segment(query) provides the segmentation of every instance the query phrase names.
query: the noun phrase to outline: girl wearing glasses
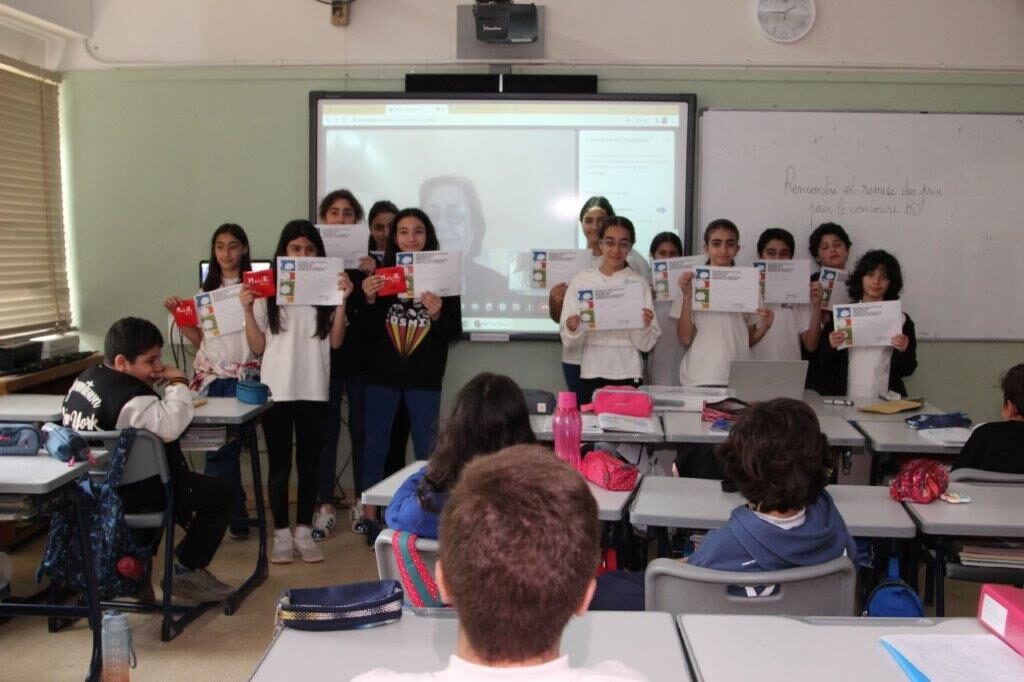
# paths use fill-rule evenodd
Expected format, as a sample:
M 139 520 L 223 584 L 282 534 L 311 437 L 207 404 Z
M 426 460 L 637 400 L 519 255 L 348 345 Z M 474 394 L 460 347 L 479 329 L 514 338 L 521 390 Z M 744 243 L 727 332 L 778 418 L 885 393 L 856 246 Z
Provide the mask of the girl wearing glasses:
M 635 230 L 631 221 L 623 217 L 610 217 L 603 221 L 596 232 L 602 257 L 598 265 L 579 274 L 569 283 L 561 310 L 560 333 L 565 353 L 579 353 L 582 358 L 580 400 L 589 404 L 595 389 L 608 385 L 640 385 L 643 374 L 642 352 L 647 352 L 654 346 L 661 332 L 654 314 L 652 297 L 649 281 L 629 267 L 627 258 L 635 241 Z M 596 289 L 624 285 L 635 286 L 641 292 L 642 304 L 635 327 L 623 329 L 600 329 L 600 320 L 595 320 L 589 305 Z

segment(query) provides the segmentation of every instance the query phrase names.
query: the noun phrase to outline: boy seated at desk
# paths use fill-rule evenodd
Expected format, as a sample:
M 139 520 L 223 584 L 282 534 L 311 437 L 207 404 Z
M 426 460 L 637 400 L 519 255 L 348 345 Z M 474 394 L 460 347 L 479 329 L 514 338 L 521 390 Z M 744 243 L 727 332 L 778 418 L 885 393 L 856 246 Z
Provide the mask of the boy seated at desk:
M 84 434 L 90 431 L 111 431 L 132 427 L 149 431 L 164 441 L 166 457 L 173 487 L 175 520 L 187 530 L 185 536 L 178 546 L 172 581 L 173 595 L 200 601 L 221 601 L 233 593 L 233 588 L 223 583 L 206 570 L 222 539 L 230 519 L 232 494 L 229 485 L 223 480 L 192 472 L 185 461 L 178 439 L 193 420 L 194 409 L 186 375 L 177 368 L 163 366 L 161 361 L 163 338 L 158 328 L 147 320 L 128 317 L 116 321 L 107 332 L 104 343 L 104 363 L 85 370 L 74 382 L 63 403 L 63 425 Z M 164 484 L 156 476 L 122 486 L 118 490 L 127 513 L 158 511 L 165 507 Z M 154 389 L 155 383 L 165 386 L 163 400 Z
M 570 668 L 567 655 L 559 655 L 561 635 L 571 616 L 585 613 L 595 588 L 594 575 L 599 562 L 600 532 L 596 503 L 585 480 L 548 449 L 537 445 L 516 445 L 467 464 L 443 511 L 440 528 L 440 551 L 435 573 L 442 600 L 458 609 L 459 625 L 457 647 L 446 669 L 432 673 L 399 674 L 380 668 L 354 678 L 362 682 L 398 680 L 491 680 L 594 681 L 640 680 L 646 678 L 617 662 L 605 661 L 591 668 Z
M 974 430 L 954 462 L 952 469 L 969 468 L 1003 473 L 1024 474 L 1024 364 L 1018 364 L 1004 374 L 1001 381 L 1001 388 L 1003 396 L 1002 413 L 1004 421 L 981 424 Z
M 686 561 L 693 565 L 727 571 L 760 572 L 819 565 L 845 555 L 856 562 L 857 547 L 826 487 L 831 474 L 832 456 L 828 443 L 811 408 L 801 401 L 781 398 L 752 404 L 733 426 L 728 437 L 715 451 L 728 478 L 747 502 L 733 509 L 725 526 L 710 532 L 697 550 Z M 605 610 L 644 610 L 644 574 L 615 571 L 598 577 L 598 590 L 591 608 Z M 758 589 L 733 586 L 730 591 L 742 596 L 770 596 L 776 586 L 768 585 Z

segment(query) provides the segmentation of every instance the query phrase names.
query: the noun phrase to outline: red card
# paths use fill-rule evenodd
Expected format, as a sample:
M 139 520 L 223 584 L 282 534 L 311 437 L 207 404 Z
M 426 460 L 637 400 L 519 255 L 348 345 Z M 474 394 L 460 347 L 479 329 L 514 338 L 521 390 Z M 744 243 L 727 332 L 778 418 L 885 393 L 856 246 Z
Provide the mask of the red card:
M 375 270 L 374 274 L 383 280 L 384 285 L 378 293 L 379 296 L 387 296 L 405 293 L 407 290 L 405 271 L 403 267 L 399 266 L 384 268 L 379 268 Z
M 173 312 L 173 316 L 179 327 L 194 327 L 198 326 L 198 319 L 197 310 L 193 299 L 187 299 L 179 302 L 175 307 Z
M 275 295 L 276 291 L 273 270 L 268 269 L 259 271 L 251 271 L 243 273 L 243 283 L 247 285 L 254 290 L 258 298 L 263 298 Z

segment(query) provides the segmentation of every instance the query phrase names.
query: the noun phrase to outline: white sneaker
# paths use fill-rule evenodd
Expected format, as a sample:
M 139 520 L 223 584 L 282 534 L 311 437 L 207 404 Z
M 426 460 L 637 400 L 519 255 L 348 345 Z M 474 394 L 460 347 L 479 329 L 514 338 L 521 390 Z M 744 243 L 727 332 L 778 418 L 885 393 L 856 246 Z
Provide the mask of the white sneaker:
M 314 541 L 320 542 L 326 540 L 336 525 L 336 513 L 333 504 L 326 504 L 321 506 L 319 511 L 314 514 L 313 525 L 311 535 Z
M 309 563 L 316 563 L 324 561 L 324 555 L 321 549 L 317 545 L 312 536 L 310 526 L 297 526 L 295 530 L 294 542 L 294 546 L 303 561 Z
M 350 521 L 352 532 L 361 534 L 361 533 L 365 532 L 363 525 L 364 518 L 362 510 L 362 505 L 359 503 L 355 503 L 350 509 Z
M 276 564 L 288 564 L 293 562 L 295 555 L 295 548 L 291 530 L 288 528 L 275 530 L 271 555 L 270 562 Z

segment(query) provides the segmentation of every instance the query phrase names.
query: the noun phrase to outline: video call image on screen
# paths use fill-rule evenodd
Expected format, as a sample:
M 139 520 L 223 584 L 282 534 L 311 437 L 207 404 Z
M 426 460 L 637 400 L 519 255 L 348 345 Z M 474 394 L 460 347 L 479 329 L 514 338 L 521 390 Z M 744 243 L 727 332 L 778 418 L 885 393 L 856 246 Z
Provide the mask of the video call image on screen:
M 618 214 L 632 219 L 637 231 L 636 249 L 644 256 L 654 234 L 667 230 L 685 233 L 688 104 L 680 101 L 536 100 L 481 100 L 337 99 L 332 97 L 316 101 L 316 200 L 336 188 L 349 188 L 367 209 L 376 200 L 389 199 L 400 207 L 422 207 L 435 226 L 441 249 L 463 252 L 462 314 L 466 332 L 505 332 L 516 335 L 554 333 L 558 327 L 548 318 L 547 289 L 534 287 L 532 249 L 574 249 L 587 247 L 579 223 L 579 209 L 588 196 L 603 195 L 610 200 Z

